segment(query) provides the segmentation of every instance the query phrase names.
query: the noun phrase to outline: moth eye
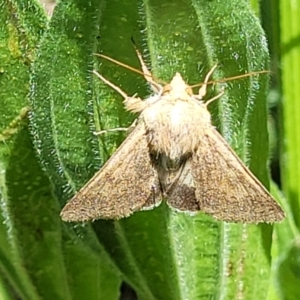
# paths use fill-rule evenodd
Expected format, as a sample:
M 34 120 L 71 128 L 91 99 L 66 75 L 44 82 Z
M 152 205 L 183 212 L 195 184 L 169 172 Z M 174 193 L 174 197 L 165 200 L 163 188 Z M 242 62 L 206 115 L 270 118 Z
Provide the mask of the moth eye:
M 172 88 L 170 84 L 166 84 L 163 88 L 162 94 L 164 95 L 166 93 L 170 92 Z

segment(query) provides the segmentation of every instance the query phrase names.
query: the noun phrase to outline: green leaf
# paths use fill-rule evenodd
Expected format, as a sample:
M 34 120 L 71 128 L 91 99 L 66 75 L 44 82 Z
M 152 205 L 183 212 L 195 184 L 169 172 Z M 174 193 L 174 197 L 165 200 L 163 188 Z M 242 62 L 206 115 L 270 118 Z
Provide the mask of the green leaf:
M 300 293 L 298 286 L 300 277 L 300 252 L 299 235 L 298 237 L 281 257 L 278 264 L 278 283 L 280 287 L 280 292 L 282 299 L 286 299 L 293 300 L 299 299 Z
M 297 265 L 299 258 L 299 227 L 300 223 L 299 212 L 300 203 L 299 198 L 300 191 L 299 186 L 300 171 L 299 166 L 299 129 L 297 125 L 299 112 L 299 105 L 297 97 L 300 90 L 299 79 L 299 71 L 296 67 L 299 63 L 300 52 L 297 40 L 300 32 L 300 27 L 297 21 L 300 16 L 300 8 L 291 1 L 277 1 L 268 7 L 264 11 L 270 11 L 266 19 L 265 25 L 269 36 L 273 59 L 274 73 L 273 88 L 279 96 L 278 119 L 279 135 L 278 135 L 280 170 L 280 176 L 282 187 L 282 193 L 281 198 L 287 217 L 285 221 L 275 226 L 275 241 L 273 273 L 274 290 L 272 299 L 294 299 L 298 298 L 298 290 L 299 272 Z
M 92 139 L 93 104 L 91 100 L 91 68 L 93 60 L 92 54 L 94 49 L 98 32 L 98 19 L 101 7 L 98 1 L 83 3 L 79 1 L 64 1 L 59 3 L 54 12 L 49 27 L 40 46 L 33 68 L 31 98 L 32 109 L 31 118 L 31 130 L 40 161 L 54 185 L 54 192 L 60 202 L 65 202 L 80 184 L 95 172 L 95 167 L 98 163 L 96 147 L 96 141 Z M 65 267 L 68 273 L 68 283 L 69 297 L 73 299 L 98 298 L 104 295 L 114 300 L 117 296 L 120 283 L 119 274 L 98 242 L 94 233 L 89 226 L 77 226 L 73 229 L 63 223 L 63 240 L 62 249 L 64 256 Z
M 35 2 L 30 1 L 3 6 L 8 14 L 3 14 L 4 19 L 1 25 L 6 24 L 1 29 L 2 56 L 6 59 L 2 71 L 2 87 L 1 92 L 5 101 L 1 103 L 1 128 L 0 135 L 1 139 L 0 158 L 1 175 L 0 182 L 2 220 L 0 230 L 1 243 L 0 248 L 0 270 L 11 295 L 16 295 L 22 299 L 67 299 L 100 298 L 104 295 L 111 299 L 117 299 L 119 292 L 120 281 L 118 272 L 102 249 L 93 232 L 80 226 L 77 230 L 80 239 L 75 235 L 73 230 L 62 224 L 59 215 L 60 207 L 57 199 L 53 197 L 53 186 L 39 165 L 32 147 L 31 138 L 26 128 L 22 129 L 21 119 L 18 115 L 22 107 L 27 106 L 27 96 L 30 85 L 33 94 L 35 90 L 35 84 L 39 77 L 35 65 L 31 81 L 29 77 L 30 61 L 41 55 L 44 59 L 42 52 L 44 43 L 36 55 L 35 47 L 48 23 L 40 7 L 36 6 Z M 43 37 L 43 42 L 51 30 L 50 26 Z M 31 108 L 31 118 L 34 119 L 35 110 Z M 83 262 L 86 267 L 85 271 L 81 270 Z M 14 14 L 19 17 L 9 19 Z M 45 69 L 40 70 L 45 73 Z
M 281 36 L 281 55 L 282 67 L 281 71 L 282 89 L 284 96 L 282 100 L 282 125 L 283 133 L 285 138 L 282 144 L 282 150 L 285 154 L 282 158 L 281 162 L 282 166 L 282 171 L 283 189 L 288 197 L 292 208 L 294 218 L 298 228 L 300 225 L 299 209 L 300 205 L 299 195 L 300 191 L 299 185 L 300 173 L 300 168 L 298 163 L 299 159 L 299 129 L 296 125 L 298 121 L 300 107 L 297 99 L 300 91 L 300 85 L 298 82 L 299 74 L 299 69 L 294 67 L 299 64 L 299 47 L 294 46 L 300 33 L 300 26 L 296 20 L 298 20 L 300 13 L 299 7 L 294 8 L 292 2 L 288 2 L 282 4 L 282 16 L 280 20 Z
M 9 5 L 3 2 L 1 4 L 0 27 L 0 62 L 1 66 L 0 97 L 1 101 L 0 110 L 0 200 L 1 207 L 0 228 L 0 270 L 3 280 L 4 287 L 10 286 L 10 291 L 13 290 L 15 294 L 24 299 L 38 299 L 37 294 L 28 274 L 24 267 L 24 263 L 22 253 L 17 234 L 17 229 L 11 215 L 12 206 L 12 202 L 10 198 L 10 183 L 14 191 L 19 185 L 18 179 L 14 178 L 13 183 L 7 176 L 11 170 L 10 159 L 15 156 L 15 146 L 23 150 L 22 159 L 27 151 L 23 145 L 19 144 L 15 145 L 15 140 L 11 137 L 17 133 L 26 114 L 27 99 L 26 99 L 29 89 L 29 69 L 34 49 L 46 25 L 46 19 L 41 7 L 33 3 L 28 4 L 23 1 L 10 1 Z M 21 171 L 18 164 L 19 160 L 15 160 L 14 166 L 20 173 Z M 8 292 L 5 296 L 4 292 L 1 296 L 6 297 L 12 293 Z

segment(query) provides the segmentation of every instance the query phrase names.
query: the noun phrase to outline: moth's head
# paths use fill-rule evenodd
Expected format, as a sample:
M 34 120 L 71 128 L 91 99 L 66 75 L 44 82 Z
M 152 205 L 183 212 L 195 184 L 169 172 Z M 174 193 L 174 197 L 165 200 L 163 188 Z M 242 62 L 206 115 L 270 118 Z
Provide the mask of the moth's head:
M 178 99 L 179 98 L 183 100 L 188 98 L 193 95 L 193 92 L 191 88 L 183 79 L 180 73 L 176 73 L 170 83 L 166 84 L 163 88 L 162 96 L 163 95 L 168 95 L 174 99 Z

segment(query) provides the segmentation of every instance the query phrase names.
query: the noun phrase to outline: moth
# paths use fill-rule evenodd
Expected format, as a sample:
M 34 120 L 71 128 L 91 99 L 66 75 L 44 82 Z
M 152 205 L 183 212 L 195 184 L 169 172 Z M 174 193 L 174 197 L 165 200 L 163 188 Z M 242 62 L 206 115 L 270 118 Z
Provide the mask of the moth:
M 118 219 L 127 217 L 137 211 L 151 209 L 165 200 L 170 207 L 183 212 L 194 213 L 200 211 L 212 215 L 215 219 L 230 222 L 254 223 L 265 222 L 276 222 L 284 219 L 284 212 L 265 188 L 243 163 L 211 123 L 211 116 L 207 108 L 208 103 L 220 97 L 223 91 L 206 103 L 202 100 L 206 93 L 207 85 L 215 67 L 208 73 L 198 94 L 194 94 L 191 88 L 183 79 L 180 73 L 176 73 L 171 82 L 165 85 L 159 84 L 150 73 L 138 51 L 138 56 L 141 64 L 144 76 L 155 94 L 144 100 L 137 97 L 130 97 L 124 92 L 95 71 L 94 72 L 100 79 L 121 94 L 124 98 L 124 105 L 128 111 L 140 114 L 133 126 L 133 129 L 122 144 L 106 163 L 82 189 L 66 204 L 61 213 L 63 221 L 84 221 L 100 219 Z

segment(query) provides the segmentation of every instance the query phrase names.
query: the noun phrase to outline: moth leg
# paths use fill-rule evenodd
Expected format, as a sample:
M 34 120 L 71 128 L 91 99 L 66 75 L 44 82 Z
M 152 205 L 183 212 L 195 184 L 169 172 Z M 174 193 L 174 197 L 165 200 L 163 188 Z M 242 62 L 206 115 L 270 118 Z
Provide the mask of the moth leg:
M 224 93 L 225 92 L 224 87 L 223 87 L 220 93 L 215 96 L 207 101 L 206 100 L 205 105 L 206 107 L 211 103 L 216 100 L 220 98 Z
M 98 135 L 99 135 L 111 132 L 123 131 L 128 132 L 128 131 L 130 132 L 135 128 L 137 123 L 137 119 L 128 127 L 121 127 L 115 128 L 104 130 L 93 132 L 93 134 L 97 136 Z
M 144 76 L 145 80 L 149 83 L 153 91 L 158 94 L 162 91 L 163 87 L 154 80 L 153 76 L 147 67 L 143 59 L 141 54 L 137 48 L 135 48 L 137 55 L 138 58 L 140 62 Z
M 94 74 L 101 79 L 104 83 L 108 85 L 116 91 L 122 96 L 126 99 L 130 97 L 123 91 L 123 90 L 116 86 L 104 77 L 97 72 L 98 71 L 93 70 L 93 74 Z
M 199 88 L 198 97 L 199 99 L 203 99 L 204 95 L 205 96 L 207 92 L 207 84 L 209 80 L 210 77 L 216 68 L 218 66 L 216 65 L 215 64 L 207 74 L 205 78 L 204 82 L 200 89 Z
M 116 86 L 104 77 L 97 72 L 98 71 L 93 70 L 93 73 L 98 77 L 106 84 L 110 86 L 112 88 L 122 96 L 124 97 L 124 101 L 123 102 L 125 106 L 128 111 L 136 112 L 140 112 L 147 106 L 146 102 L 141 100 L 140 98 L 135 95 L 131 97 L 128 96 L 123 90 Z
M 120 128 L 116 128 L 104 130 L 93 132 L 93 134 L 97 136 L 98 135 L 99 135 L 111 132 L 124 131 L 128 131 L 129 129 L 130 128 L 126 128 L 118 127 Z

